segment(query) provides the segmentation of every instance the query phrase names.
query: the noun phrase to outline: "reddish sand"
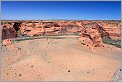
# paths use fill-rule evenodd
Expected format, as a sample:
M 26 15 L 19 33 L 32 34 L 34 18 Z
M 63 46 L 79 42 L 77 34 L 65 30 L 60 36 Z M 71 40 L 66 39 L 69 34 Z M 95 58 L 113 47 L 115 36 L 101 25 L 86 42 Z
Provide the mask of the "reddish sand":
M 5 80 L 39 80 L 52 81 L 56 80 L 61 81 L 73 81 L 77 80 L 86 81 L 110 81 L 116 71 L 120 66 L 120 49 L 110 45 L 103 45 L 106 47 L 96 47 L 93 52 L 87 48 L 84 47 L 78 43 L 78 38 L 70 38 L 60 39 L 48 38 L 50 39 L 44 38 L 46 39 L 42 39 L 26 40 L 22 41 L 14 42 L 14 46 L 16 46 L 16 48 L 15 50 L 11 49 L 8 47 L 3 46 L 2 51 L 2 79 Z

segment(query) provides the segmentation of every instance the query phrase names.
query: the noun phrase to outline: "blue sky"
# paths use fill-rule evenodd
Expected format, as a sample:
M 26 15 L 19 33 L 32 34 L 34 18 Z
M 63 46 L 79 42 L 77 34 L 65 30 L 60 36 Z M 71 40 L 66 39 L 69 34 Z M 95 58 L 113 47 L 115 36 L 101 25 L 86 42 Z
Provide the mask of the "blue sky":
M 56 19 L 60 19 L 77 20 L 120 20 L 121 16 L 121 2 L 119 1 L 76 1 L 78 2 L 74 1 L 52 1 L 48 2 L 44 1 L 2 1 L 1 5 L 2 9 L 2 20 L 41 20 Z

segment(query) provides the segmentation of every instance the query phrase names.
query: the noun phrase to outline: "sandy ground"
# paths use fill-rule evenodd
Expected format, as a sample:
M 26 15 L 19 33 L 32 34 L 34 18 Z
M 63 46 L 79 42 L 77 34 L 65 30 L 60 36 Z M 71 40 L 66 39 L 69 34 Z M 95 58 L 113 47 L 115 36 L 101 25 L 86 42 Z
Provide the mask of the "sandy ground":
M 77 38 L 67 38 L 63 39 L 61 38 L 57 39 L 51 38 L 48 39 L 46 38 L 42 39 L 26 40 L 22 41 L 14 42 L 14 44 L 17 48 L 17 50 L 13 51 L 12 49 L 4 47 L 2 49 L 2 80 L 34 80 L 59 81 L 73 81 L 77 80 L 88 81 L 110 81 L 114 74 L 120 66 L 120 49 L 110 45 L 105 45 L 105 47 L 95 49 L 96 51 L 94 52 L 88 49 L 83 47 L 84 46 L 79 45 L 78 40 Z

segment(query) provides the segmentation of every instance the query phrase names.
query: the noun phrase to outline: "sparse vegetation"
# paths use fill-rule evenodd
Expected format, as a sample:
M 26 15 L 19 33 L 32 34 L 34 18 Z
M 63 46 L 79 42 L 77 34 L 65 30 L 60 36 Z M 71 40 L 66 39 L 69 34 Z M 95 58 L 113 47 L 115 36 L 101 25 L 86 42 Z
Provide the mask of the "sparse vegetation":
M 103 39 L 103 43 L 109 44 L 115 46 L 119 48 L 121 48 L 121 40 L 116 40 L 110 39 L 106 37 L 103 37 L 102 41 Z

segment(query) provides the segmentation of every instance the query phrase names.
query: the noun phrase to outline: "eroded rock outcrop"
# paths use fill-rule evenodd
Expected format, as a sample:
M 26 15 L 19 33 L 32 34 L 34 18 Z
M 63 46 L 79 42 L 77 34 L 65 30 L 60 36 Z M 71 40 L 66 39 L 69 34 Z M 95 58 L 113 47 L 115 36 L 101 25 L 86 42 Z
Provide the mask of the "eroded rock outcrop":
M 102 38 L 103 34 L 103 30 L 102 27 L 101 27 L 96 23 L 91 23 L 83 25 L 85 26 L 83 30 L 82 30 L 80 35 L 79 38 L 81 44 L 89 48 L 89 49 L 93 49 L 94 47 L 98 47 L 103 46 Z
M 108 33 L 110 38 L 114 40 L 120 40 L 121 36 L 120 38 L 121 33 L 120 35 L 121 31 L 120 33 L 121 29 L 121 24 L 120 23 L 122 22 L 116 21 L 99 21 L 98 23 L 102 28 L 103 26 L 104 31 Z
M 12 41 L 9 39 L 5 39 L 4 41 L 3 39 L 2 45 L 4 46 L 8 46 L 12 45 Z
M 15 29 L 13 28 L 12 24 L 6 24 L 2 26 L 2 39 L 12 38 L 17 37 L 17 33 Z

